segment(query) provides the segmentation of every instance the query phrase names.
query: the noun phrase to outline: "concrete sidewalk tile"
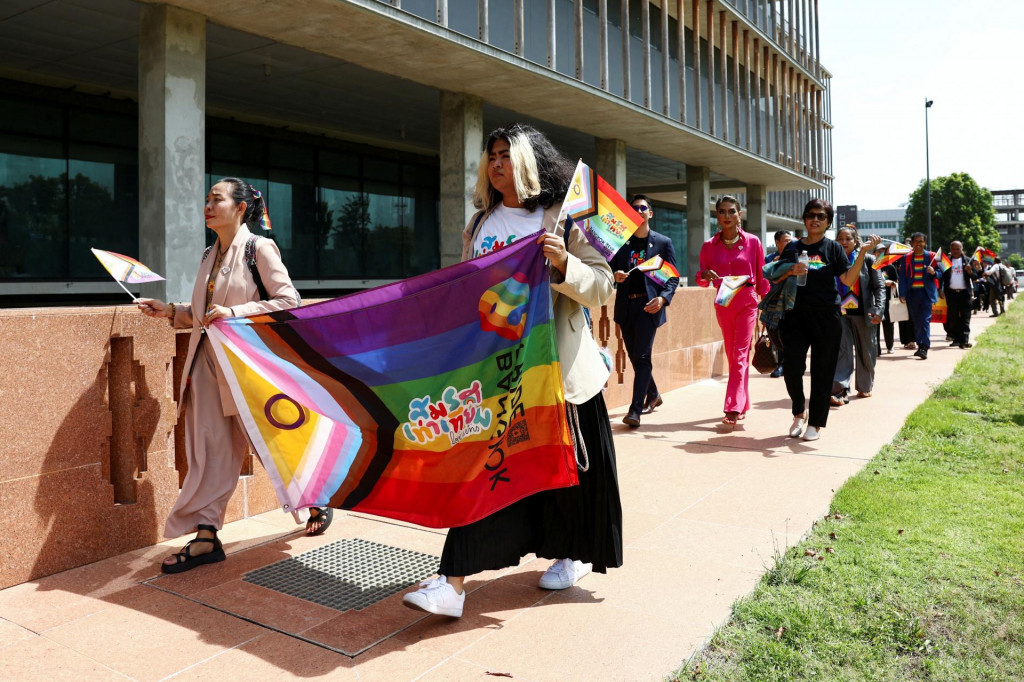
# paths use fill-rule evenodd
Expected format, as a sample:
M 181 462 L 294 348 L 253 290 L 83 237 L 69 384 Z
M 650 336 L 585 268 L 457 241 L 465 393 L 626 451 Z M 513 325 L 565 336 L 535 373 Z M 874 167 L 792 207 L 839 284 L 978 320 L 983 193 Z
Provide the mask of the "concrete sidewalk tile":
M 48 682 L 80 682 L 84 680 L 102 682 L 125 682 L 131 679 L 86 655 L 59 644 L 43 636 L 35 636 L 16 645 L 0 648 L 0 679 L 23 681 L 44 680 Z
M 688 564 L 694 562 L 713 561 L 731 564 L 756 571 L 769 564 L 775 546 L 784 547 L 785 539 L 776 537 L 768 530 L 694 520 L 681 516 L 667 521 L 648 533 L 630 547 L 630 558 L 634 559 L 637 552 L 655 552 L 673 557 Z
M 490 679 L 502 681 L 504 672 L 456 658 L 450 658 L 417 679 L 417 682 L 477 682 Z
M 47 631 L 46 636 L 58 644 L 88 656 L 112 669 L 139 680 L 158 680 L 213 656 L 223 649 L 230 648 L 255 637 L 264 631 L 259 627 L 177 596 L 153 590 L 151 594 L 133 602 L 131 606 L 113 606 L 88 618 L 83 618 Z
M 241 580 L 233 580 L 207 590 L 194 594 L 193 598 L 215 607 L 289 633 L 298 633 L 325 622 L 337 616 L 339 612 L 334 609 Z
M 0 649 L 15 643 L 38 636 L 36 633 L 28 629 L 8 620 L 0 618 Z
M 402 606 L 402 592 L 390 596 L 362 610 L 348 610 L 325 622 L 299 633 L 304 637 L 348 653 L 355 653 L 383 639 L 389 638 L 399 631 L 424 618 L 434 616 Z
M 760 577 L 761 564 L 755 568 L 726 563 L 727 557 L 709 554 L 700 554 L 687 558 L 674 554 L 645 549 L 630 551 L 630 564 L 605 575 L 595 574 L 586 577 L 573 587 L 553 593 L 548 602 L 594 602 L 606 607 L 624 610 L 674 622 L 679 626 L 698 625 L 708 626 L 704 634 L 711 635 L 710 625 L 727 616 L 731 605 L 737 596 L 753 589 Z
M 486 638 L 458 653 L 458 658 L 491 670 L 509 673 L 516 679 L 561 681 L 566 679 L 616 681 L 663 680 L 703 638 L 707 625 L 692 626 L 598 603 L 548 601 L 540 606 L 529 609 L 503 627 L 499 637 Z
M 359 680 L 359 676 L 355 670 L 351 658 L 280 633 L 269 632 L 242 645 L 224 651 L 181 672 L 173 677 L 175 682 L 193 680 L 232 680 L 242 677 L 249 680 L 277 680 L 291 678 L 300 678 L 304 680 L 329 680 L 343 682 Z
M 539 589 L 537 585 L 527 586 L 503 580 L 495 580 L 472 592 L 467 594 L 462 618 L 456 619 L 440 616 L 431 616 L 416 623 L 396 635 L 394 639 L 411 645 L 420 643 L 447 655 L 451 655 L 482 638 L 502 629 L 507 621 L 521 615 L 524 611 L 549 597 L 551 592 Z

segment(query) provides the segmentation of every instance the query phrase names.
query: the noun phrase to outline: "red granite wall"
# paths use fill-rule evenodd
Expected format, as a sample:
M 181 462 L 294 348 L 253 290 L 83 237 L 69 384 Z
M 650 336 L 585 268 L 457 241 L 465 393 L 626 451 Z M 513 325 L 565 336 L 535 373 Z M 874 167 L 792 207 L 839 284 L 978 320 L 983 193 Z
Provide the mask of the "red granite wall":
M 131 306 L 117 307 L 24 309 L 0 310 L 0 435 L 0 514 L 4 520 L 5 547 L 0 565 L 0 589 L 162 541 L 162 523 L 174 501 L 185 471 L 181 428 L 176 426 L 176 390 L 187 345 L 186 333 L 173 333 L 165 321 L 145 318 Z M 669 321 L 659 332 L 655 347 L 655 377 L 664 391 L 723 372 L 721 345 L 709 290 L 680 289 L 669 309 Z M 279 505 L 262 467 L 249 458 L 227 514 L 228 521 L 274 509 Z M 617 356 L 618 371 L 613 372 L 605 398 L 610 408 L 628 404 L 632 374 L 610 315 L 611 301 L 603 314 L 594 314 L 595 331 Z

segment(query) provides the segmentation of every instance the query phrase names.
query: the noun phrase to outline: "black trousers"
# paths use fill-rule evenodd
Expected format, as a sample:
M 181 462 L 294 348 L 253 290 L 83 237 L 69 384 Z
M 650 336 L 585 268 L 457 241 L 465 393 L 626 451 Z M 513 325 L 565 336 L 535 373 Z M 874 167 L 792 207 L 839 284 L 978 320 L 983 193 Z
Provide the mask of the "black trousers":
M 641 413 L 647 401 L 655 399 L 659 394 L 652 372 L 652 352 L 657 328 L 654 316 L 644 311 L 644 307 L 649 300 L 644 296 L 628 299 L 626 318 L 619 326 L 634 373 L 633 389 L 630 412 Z
M 784 352 L 784 367 L 783 374 L 787 390 L 792 402 L 792 412 L 795 417 L 808 409 L 808 424 L 817 427 L 826 427 L 830 406 L 830 397 L 842 336 L 841 316 L 838 306 L 821 308 L 796 308 L 787 312 L 780 326 Z M 811 351 L 810 382 L 810 399 L 808 408 L 804 393 L 803 378 L 806 369 L 808 349 Z
M 971 292 L 966 289 L 958 290 L 946 289 L 944 293 L 947 305 L 947 318 L 949 326 L 948 331 L 953 343 L 960 344 L 965 344 L 969 342 L 970 330 L 970 322 L 972 310 Z

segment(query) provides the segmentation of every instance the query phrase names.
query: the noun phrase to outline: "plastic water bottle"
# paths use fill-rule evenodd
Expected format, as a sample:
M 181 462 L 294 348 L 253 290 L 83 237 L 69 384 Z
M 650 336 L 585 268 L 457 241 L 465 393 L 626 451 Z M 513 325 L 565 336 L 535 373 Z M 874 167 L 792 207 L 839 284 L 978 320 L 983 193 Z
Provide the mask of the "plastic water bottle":
M 809 258 L 806 249 L 800 255 L 797 260 L 798 264 L 802 264 L 807 266 L 809 262 Z M 797 276 L 797 286 L 805 286 L 807 281 L 807 273 L 805 272 Z

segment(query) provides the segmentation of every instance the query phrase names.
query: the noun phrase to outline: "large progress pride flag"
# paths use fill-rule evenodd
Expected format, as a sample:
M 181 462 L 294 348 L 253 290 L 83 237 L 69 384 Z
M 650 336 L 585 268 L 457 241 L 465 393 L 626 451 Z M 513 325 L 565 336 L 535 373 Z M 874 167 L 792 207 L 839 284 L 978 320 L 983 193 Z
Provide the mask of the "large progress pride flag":
M 540 245 L 531 237 L 489 255 L 379 288 L 288 311 L 216 321 L 208 333 L 246 429 L 286 510 L 314 506 L 348 509 L 435 527 L 463 526 L 538 491 L 578 484 L 576 462 L 569 435 L 554 332 L 548 274 Z

